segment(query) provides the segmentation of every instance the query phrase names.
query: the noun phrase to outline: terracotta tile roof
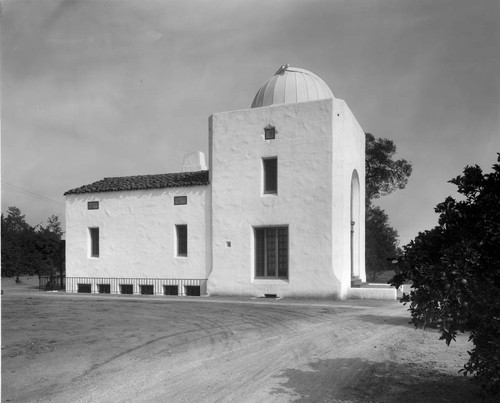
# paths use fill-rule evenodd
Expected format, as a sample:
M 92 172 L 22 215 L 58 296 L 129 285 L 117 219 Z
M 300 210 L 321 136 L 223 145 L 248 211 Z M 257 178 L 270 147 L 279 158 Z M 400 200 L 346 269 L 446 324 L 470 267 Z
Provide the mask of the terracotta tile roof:
M 151 175 L 144 175 L 124 177 L 115 177 L 105 178 L 99 181 L 73 189 L 66 191 L 64 195 L 74 194 L 119 191 L 139 190 L 178 187 L 196 186 L 209 184 L 209 171 L 199 171 L 195 172 L 187 172 Z

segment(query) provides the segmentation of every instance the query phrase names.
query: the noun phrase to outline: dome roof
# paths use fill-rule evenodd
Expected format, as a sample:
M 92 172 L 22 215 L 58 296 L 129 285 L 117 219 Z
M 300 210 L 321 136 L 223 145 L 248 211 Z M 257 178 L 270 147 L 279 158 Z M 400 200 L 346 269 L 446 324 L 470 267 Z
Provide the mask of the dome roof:
M 334 98 L 332 91 L 322 79 L 313 73 L 307 70 L 295 67 L 291 67 L 288 65 L 281 66 L 274 76 L 265 82 L 258 91 L 252 103 L 252 108 L 287 103 L 294 103 L 311 101 Z

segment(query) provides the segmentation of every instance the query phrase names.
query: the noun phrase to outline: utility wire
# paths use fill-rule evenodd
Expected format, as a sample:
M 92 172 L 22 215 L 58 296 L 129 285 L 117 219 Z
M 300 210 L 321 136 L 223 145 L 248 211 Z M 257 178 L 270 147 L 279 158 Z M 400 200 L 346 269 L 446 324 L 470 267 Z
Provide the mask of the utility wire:
M 66 204 L 65 203 L 50 198 L 30 191 L 26 189 L 20 187 L 9 183 L 2 180 L 1 183 L 11 190 L 42 200 L 59 204 L 64 206 Z

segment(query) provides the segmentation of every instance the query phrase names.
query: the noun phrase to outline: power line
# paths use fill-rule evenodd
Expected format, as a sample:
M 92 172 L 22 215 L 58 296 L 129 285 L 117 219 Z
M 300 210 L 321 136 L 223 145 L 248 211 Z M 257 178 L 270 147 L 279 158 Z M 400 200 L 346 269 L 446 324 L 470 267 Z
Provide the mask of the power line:
M 56 203 L 64 206 L 66 204 L 64 203 L 50 198 L 30 191 L 26 189 L 20 187 L 16 185 L 11 184 L 2 180 L 1 183 L 11 190 L 30 196 L 36 198 L 40 200 Z

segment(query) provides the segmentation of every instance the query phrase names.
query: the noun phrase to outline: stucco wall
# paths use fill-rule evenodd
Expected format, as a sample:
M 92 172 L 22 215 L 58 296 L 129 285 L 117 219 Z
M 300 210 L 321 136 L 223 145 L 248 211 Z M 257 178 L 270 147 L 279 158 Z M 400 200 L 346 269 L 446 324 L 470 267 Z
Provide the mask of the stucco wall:
M 210 119 L 210 163 L 213 211 L 213 267 L 208 286 L 210 294 L 236 294 L 260 296 L 267 293 L 283 296 L 327 296 L 346 297 L 350 282 L 350 194 L 352 171 L 359 170 L 360 186 L 364 188 L 364 133 L 343 100 L 328 100 L 281 105 L 215 114 Z M 289 276 L 287 280 L 254 278 L 254 227 L 289 225 Z M 262 191 L 262 157 L 278 157 L 278 195 L 265 195 Z M 274 126 L 277 132 L 275 140 L 264 140 L 264 126 Z M 360 247 L 364 252 L 364 202 L 362 202 L 360 237 Z M 360 267 L 365 265 L 360 251 Z M 364 201 L 364 191 L 359 196 Z
M 333 195 L 333 209 L 332 223 L 333 231 L 334 267 L 343 269 L 335 269 L 336 277 L 340 283 L 339 293 L 341 298 L 346 298 L 348 290 L 350 288 L 351 272 L 351 183 L 355 169 L 359 179 L 358 212 L 358 218 L 353 217 L 355 234 L 358 239 L 357 245 L 358 251 L 354 257 L 357 261 L 355 265 L 355 274 L 365 281 L 365 201 L 365 134 L 347 104 L 342 99 L 333 99 L 333 156 L 334 163 L 332 177 L 332 189 L 342 189 L 342 191 L 336 191 Z M 334 206 L 342 206 L 340 209 Z
M 66 197 L 66 223 L 67 255 L 66 272 L 68 277 L 151 278 L 189 278 L 202 279 L 207 278 L 207 269 L 211 260 L 210 217 L 209 201 L 210 195 L 209 186 L 175 188 L 71 195 Z M 188 224 L 188 257 L 176 257 L 176 224 Z M 100 254 L 98 258 L 90 258 L 89 245 L 89 227 L 99 227 L 100 235 Z M 174 206 L 174 196 L 187 196 L 188 204 Z M 87 210 L 87 201 L 99 201 L 99 210 Z
M 211 119 L 211 157 L 210 162 L 212 189 L 213 230 L 213 269 L 209 279 L 209 293 L 214 294 L 262 295 L 268 293 L 282 295 L 325 295 L 332 294 L 331 284 L 333 280 L 331 244 L 331 210 L 332 192 L 331 185 L 332 104 L 330 100 L 305 103 L 281 105 L 215 114 Z M 289 276 L 287 280 L 254 279 L 254 227 L 287 225 L 289 229 Z M 278 157 L 278 195 L 263 195 L 262 157 Z M 264 126 L 275 126 L 277 134 L 274 140 L 264 140 Z

